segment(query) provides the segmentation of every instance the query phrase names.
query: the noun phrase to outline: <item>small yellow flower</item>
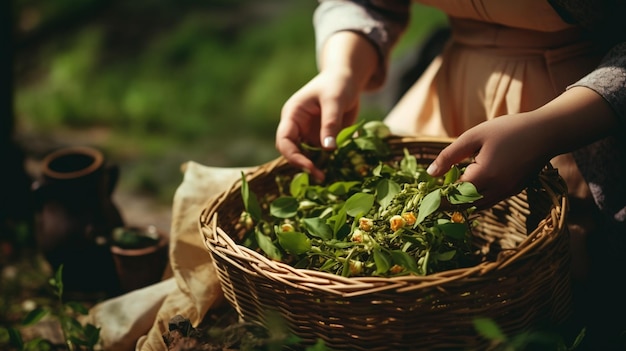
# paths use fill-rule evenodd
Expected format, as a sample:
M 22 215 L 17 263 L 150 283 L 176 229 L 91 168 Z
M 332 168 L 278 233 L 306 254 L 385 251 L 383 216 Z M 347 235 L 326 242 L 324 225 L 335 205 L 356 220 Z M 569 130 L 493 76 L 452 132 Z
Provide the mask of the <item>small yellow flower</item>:
M 407 212 L 402 214 L 402 218 L 406 221 L 406 225 L 412 226 L 416 221 L 416 217 L 414 213 L 412 212 Z
M 358 229 L 356 229 L 353 233 L 351 237 L 351 240 L 354 242 L 362 243 L 363 241 L 363 236 L 364 236 L 362 231 Z
M 406 222 L 404 218 L 401 217 L 403 216 L 398 215 L 394 215 L 389 219 L 391 229 L 395 232 L 396 231 L 402 228 L 406 225 Z
M 363 268 L 363 262 L 355 260 L 350 260 L 349 264 L 350 272 L 351 275 L 357 275 L 361 273 Z
M 390 272 L 393 274 L 397 274 L 402 272 L 404 271 L 404 267 L 401 266 L 396 264 L 390 268 Z
M 365 217 L 361 217 L 360 219 L 359 217 L 359 229 L 360 229 L 367 232 L 371 231 L 373 226 L 373 220 Z
M 245 227 L 248 230 L 252 229 L 254 226 L 254 222 L 252 218 L 248 212 L 244 211 L 240 214 L 239 223 Z
M 463 216 L 460 212 L 456 211 L 452 214 L 451 219 L 451 221 L 455 223 L 463 223 L 465 220 Z
M 283 223 L 281 226 L 281 231 L 284 232 L 294 232 L 295 230 L 294 226 L 292 224 L 288 223 Z

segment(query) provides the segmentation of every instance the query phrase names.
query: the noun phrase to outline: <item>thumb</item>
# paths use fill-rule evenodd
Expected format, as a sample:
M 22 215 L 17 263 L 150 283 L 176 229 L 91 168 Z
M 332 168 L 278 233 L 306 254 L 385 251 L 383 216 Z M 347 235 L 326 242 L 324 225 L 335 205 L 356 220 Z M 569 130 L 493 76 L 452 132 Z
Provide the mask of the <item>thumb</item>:
M 433 162 L 428 166 L 427 171 L 428 174 L 434 177 L 441 176 L 447 172 L 451 167 L 477 154 L 480 149 L 480 144 L 470 142 L 460 136 L 459 138 L 454 141 L 443 149 L 437 156 Z
M 320 133 L 320 140 L 321 144 L 324 149 L 336 149 L 336 137 L 343 125 L 342 116 L 342 108 L 337 102 L 328 102 L 322 107 Z

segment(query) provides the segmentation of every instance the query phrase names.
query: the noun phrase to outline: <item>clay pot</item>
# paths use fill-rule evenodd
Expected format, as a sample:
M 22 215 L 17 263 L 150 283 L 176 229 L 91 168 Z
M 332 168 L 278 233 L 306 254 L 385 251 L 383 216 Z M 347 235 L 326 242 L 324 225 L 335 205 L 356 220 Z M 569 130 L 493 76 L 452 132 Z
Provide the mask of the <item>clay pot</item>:
M 112 229 L 124 225 L 122 217 L 112 199 L 112 194 L 119 176 L 119 169 L 115 166 L 106 164 L 103 152 L 91 147 L 79 146 L 62 148 L 47 155 L 43 160 L 41 166 L 41 179 L 32 185 L 36 207 L 35 216 L 36 239 L 39 248 L 55 271 L 62 265 L 64 287 L 66 292 L 103 293 L 110 296 L 118 294 L 120 289 L 109 245 Z
M 128 292 L 148 286 L 161 281 L 167 265 L 168 259 L 168 255 L 169 239 L 168 235 L 153 226 L 137 226 L 133 227 L 121 227 L 114 230 L 113 240 L 110 248 L 112 253 L 122 292 Z M 125 236 L 121 241 L 119 235 Z

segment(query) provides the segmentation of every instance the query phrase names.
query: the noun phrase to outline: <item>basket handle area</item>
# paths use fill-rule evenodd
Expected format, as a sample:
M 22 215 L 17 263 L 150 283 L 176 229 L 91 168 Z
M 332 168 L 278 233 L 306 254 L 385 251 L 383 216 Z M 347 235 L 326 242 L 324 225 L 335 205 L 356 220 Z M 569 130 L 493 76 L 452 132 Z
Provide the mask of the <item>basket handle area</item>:
M 534 188 L 536 191 L 540 189 L 546 192 L 552 203 L 548 216 L 540 221 L 537 226 L 532 232 L 528 234 L 528 238 L 523 244 L 508 252 L 510 253 L 503 259 L 498 259 L 495 265 L 490 265 L 484 266 L 490 270 L 505 268 L 520 258 L 534 251 L 542 250 L 546 245 L 552 245 L 552 242 L 560 239 L 558 236 L 566 231 L 566 216 L 569 206 L 567 191 L 567 186 L 563 178 L 559 175 L 558 171 L 551 163 L 547 163 L 538 175 L 536 181 L 525 189 L 525 191 Z M 536 240 L 540 237 L 544 238 L 547 236 L 549 240 Z

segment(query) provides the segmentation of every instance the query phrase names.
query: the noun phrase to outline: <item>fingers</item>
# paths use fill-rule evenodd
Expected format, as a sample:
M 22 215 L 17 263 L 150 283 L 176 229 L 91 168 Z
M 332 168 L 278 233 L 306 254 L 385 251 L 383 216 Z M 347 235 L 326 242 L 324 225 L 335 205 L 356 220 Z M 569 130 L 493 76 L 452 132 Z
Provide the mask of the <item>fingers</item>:
M 336 137 L 342 126 L 342 113 L 341 108 L 336 101 L 326 101 L 321 111 L 320 141 L 323 148 L 330 150 L 337 148 L 336 141 Z
M 298 168 L 307 170 L 311 172 L 313 168 L 315 168 L 311 161 L 302 154 L 299 145 L 303 139 L 302 131 L 299 126 L 295 121 L 297 114 L 297 110 L 292 109 L 289 104 L 285 104 L 281 113 L 281 118 L 278 126 L 276 130 L 275 145 L 276 148 L 290 164 Z
M 358 108 L 358 95 L 344 94 L 346 90 L 345 84 L 325 84 L 329 79 L 333 82 L 338 81 L 335 76 L 319 75 L 289 99 L 285 104 L 281 112 L 281 119 L 276 134 L 276 148 L 291 164 L 310 172 L 312 176 L 318 180 L 323 180 L 324 174 L 300 150 L 301 143 L 306 143 L 315 146 L 320 146 L 328 151 L 337 148 L 336 139 L 337 135 L 343 127 L 354 122 Z
M 435 177 L 444 175 L 452 166 L 461 162 L 466 159 L 471 157 L 480 151 L 481 144 L 478 140 L 469 138 L 465 133 L 441 151 L 433 162 L 429 166 L 427 169 L 428 174 Z

